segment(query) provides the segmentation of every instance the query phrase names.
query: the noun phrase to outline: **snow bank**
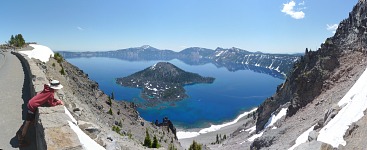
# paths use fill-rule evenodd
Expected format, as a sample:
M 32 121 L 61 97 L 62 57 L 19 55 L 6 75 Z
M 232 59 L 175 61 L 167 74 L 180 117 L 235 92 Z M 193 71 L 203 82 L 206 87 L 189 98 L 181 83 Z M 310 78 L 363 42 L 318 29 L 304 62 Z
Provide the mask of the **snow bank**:
M 85 150 L 105 150 L 105 148 L 100 145 L 93 140 L 78 127 L 76 123 L 77 123 L 76 119 L 74 118 L 66 108 L 64 105 L 65 113 L 66 114 L 70 117 L 72 121 L 70 121 L 68 120 L 69 125 L 73 131 L 77 134 L 79 140 Z
M 320 130 L 317 140 L 331 145 L 334 147 L 338 147 L 339 144 L 345 146 L 346 142 L 343 138 L 346 131 L 352 123 L 357 121 L 364 116 L 363 110 L 366 110 L 367 106 L 367 68 L 357 81 L 344 97 L 339 101 L 338 105 L 342 108 L 336 116 L 325 126 Z
M 253 141 L 257 138 L 258 138 L 262 136 L 264 131 L 260 132 L 259 134 L 255 134 L 246 140 L 252 142 Z M 242 145 L 245 141 L 241 143 Z
M 265 124 L 264 129 L 270 127 L 274 125 L 275 122 L 276 124 L 276 120 L 277 121 L 282 117 L 286 115 L 287 109 L 288 108 L 282 108 L 279 112 L 279 113 L 275 115 L 276 114 L 272 114 L 272 115 L 269 119 L 267 123 Z
M 182 139 L 195 137 L 201 134 L 198 133 L 200 132 L 186 132 L 180 131 L 176 133 L 176 134 L 178 138 L 178 139 Z
M 201 129 L 199 132 L 192 132 L 178 131 L 177 134 L 178 139 L 190 138 L 198 136 L 198 135 L 207 133 L 216 131 L 224 127 L 232 125 L 236 123 L 242 118 L 253 112 L 257 110 L 257 108 L 255 108 L 249 111 L 239 115 L 236 119 L 230 122 L 219 125 L 212 125 L 208 128 Z
M 275 115 L 273 112 L 272 115 L 269 119 L 267 123 L 265 124 L 264 129 L 265 131 L 265 129 L 274 125 L 274 123 L 284 116 L 286 115 L 287 109 L 288 108 L 283 108 L 278 112 L 279 113 Z M 252 142 L 253 141 L 257 138 L 261 137 L 264 131 L 261 132 L 257 134 L 255 134 L 249 138 L 247 140 L 248 141 Z M 254 128 L 256 131 L 256 126 L 252 127 L 244 131 L 250 131 L 250 133 L 254 131 Z M 239 144 L 242 144 L 246 142 L 246 140 L 245 141 L 244 141 Z M 277 128 L 273 128 L 271 129 L 275 129 Z
M 256 125 L 252 127 L 245 130 L 247 132 L 251 133 L 255 131 L 256 131 Z
M 301 134 L 296 140 L 295 144 L 287 150 L 292 150 L 301 144 L 306 142 L 308 141 L 308 137 L 310 132 L 313 131 L 315 125 L 313 125 L 313 126 Z
M 68 118 L 72 118 L 71 119 L 74 124 L 77 124 L 77 121 L 76 120 L 67 109 L 64 105 L 65 114 L 66 114 L 70 117 Z
M 33 44 L 28 45 L 34 48 L 33 50 L 25 51 L 20 51 L 20 53 L 26 54 L 29 58 L 33 58 L 38 59 L 43 62 L 45 62 L 49 61 L 49 58 L 54 56 L 54 52 L 49 48 L 45 46 L 41 45 Z

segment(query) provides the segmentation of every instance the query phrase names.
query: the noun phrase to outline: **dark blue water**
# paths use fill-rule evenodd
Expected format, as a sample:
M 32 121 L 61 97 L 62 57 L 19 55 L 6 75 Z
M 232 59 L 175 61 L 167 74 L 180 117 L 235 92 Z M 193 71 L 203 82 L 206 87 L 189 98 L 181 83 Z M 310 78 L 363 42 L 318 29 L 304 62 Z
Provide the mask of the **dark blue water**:
M 235 119 L 241 113 L 259 105 L 265 98 L 270 96 L 275 93 L 276 86 L 284 81 L 266 74 L 256 73 L 248 70 L 244 70 L 233 72 L 228 71 L 226 68 L 218 68 L 212 64 L 208 64 L 196 66 L 191 66 L 177 60 L 168 61 L 186 71 L 197 73 L 203 76 L 216 77 L 214 84 L 201 84 L 185 86 L 189 98 L 176 103 L 173 107 L 169 103 L 150 108 L 137 109 L 141 116 L 145 119 L 149 121 L 161 120 L 165 116 L 169 117 L 174 124 L 182 128 L 198 128 L 207 127 L 211 124 L 218 124 Z M 107 94 L 114 92 L 115 99 L 139 102 L 145 101 L 139 97 L 140 89 L 123 87 L 115 83 L 115 78 L 120 77 L 124 77 L 153 65 L 160 61 L 128 61 L 111 58 L 93 57 L 95 58 L 78 58 L 66 59 L 71 63 L 77 66 L 89 75 L 90 79 L 97 81 L 101 89 Z

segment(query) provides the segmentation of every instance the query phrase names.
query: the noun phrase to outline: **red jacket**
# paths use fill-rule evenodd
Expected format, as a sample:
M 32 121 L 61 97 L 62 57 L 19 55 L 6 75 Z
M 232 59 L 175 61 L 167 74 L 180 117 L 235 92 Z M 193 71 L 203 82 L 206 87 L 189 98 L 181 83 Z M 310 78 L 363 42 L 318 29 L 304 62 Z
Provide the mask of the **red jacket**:
M 39 93 L 31 99 L 29 101 L 27 106 L 30 111 L 35 112 L 36 109 L 40 106 L 46 103 L 47 103 L 51 106 L 61 105 L 61 101 L 54 98 L 54 89 L 50 88 L 49 86 L 45 84 L 44 86 L 44 90 L 43 91 Z

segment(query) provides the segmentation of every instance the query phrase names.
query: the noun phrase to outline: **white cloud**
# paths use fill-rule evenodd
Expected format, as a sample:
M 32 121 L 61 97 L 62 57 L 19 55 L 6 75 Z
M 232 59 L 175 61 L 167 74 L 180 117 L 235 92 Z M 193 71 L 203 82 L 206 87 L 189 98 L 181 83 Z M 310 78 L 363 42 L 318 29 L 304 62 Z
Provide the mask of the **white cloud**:
M 77 29 L 80 31 L 84 31 L 85 29 L 79 26 L 77 26 Z
M 298 6 L 305 5 L 305 2 L 303 1 L 297 5 L 300 5 Z
M 283 4 L 283 7 L 282 12 L 285 13 L 295 19 L 303 19 L 305 17 L 305 13 L 302 11 L 301 11 L 302 9 L 298 11 L 295 11 L 294 8 L 296 5 L 296 4 L 293 0 L 288 3 L 287 4 Z M 298 5 L 304 5 L 304 0 L 303 2 Z
M 326 27 L 327 25 L 327 30 L 333 32 L 331 33 L 335 33 L 338 27 L 338 24 L 333 24 L 331 25 L 327 24 Z

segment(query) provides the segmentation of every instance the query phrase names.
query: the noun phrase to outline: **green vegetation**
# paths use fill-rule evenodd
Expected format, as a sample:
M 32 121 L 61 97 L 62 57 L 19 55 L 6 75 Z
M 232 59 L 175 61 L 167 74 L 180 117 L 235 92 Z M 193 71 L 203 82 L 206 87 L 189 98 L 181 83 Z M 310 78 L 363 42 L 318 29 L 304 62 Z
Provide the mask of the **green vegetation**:
M 156 136 L 154 136 L 153 141 L 151 148 L 160 148 L 161 147 L 160 144 L 159 144 L 157 139 Z
M 192 144 L 190 145 L 189 150 L 201 150 L 202 149 L 202 145 L 198 143 L 194 140 Z
M 111 107 L 107 113 L 111 115 L 113 115 L 113 114 Z
M 223 138 L 221 134 L 218 135 L 217 133 L 216 137 L 216 141 L 211 143 L 212 145 L 217 144 L 223 143 L 222 142 L 222 141 L 227 139 L 227 136 L 225 135 L 224 134 Z
M 111 95 L 111 99 L 115 99 L 114 94 L 112 91 Z
M 63 60 L 63 58 L 61 54 L 59 53 L 55 53 L 54 55 L 54 59 L 57 60 L 58 63 L 61 63 Z
M 112 101 L 110 97 L 111 96 L 108 96 L 108 100 L 106 102 L 110 107 L 112 105 Z
M 23 47 L 25 45 L 25 41 L 22 35 L 20 34 L 18 34 L 14 36 L 12 34 L 10 40 L 8 42 L 9 45 L 17 47 Z
M 155 135 L 153 138 L 153 142 L 151 141 L 150 136 L 148 131 L 148 127 L 146 130 L 146 136 L 144 141 L 143 146 L 150 148 L 160 148 L 161 146 L 158 141 L 157 137 Z
M 52 63 L 52 66 L 55 67 L 55 63 Z
M 146 131 L 146 135 L 143 146 L 150 148 L 152 147 L 152 142 L 149 135 L 148 130 L 147 128 Z
M 121 131 L 120 127 L 118 126 L 113 126 L 112 129 L 112 131 L 116 131 L 115 132 L 121 135 L 120 131 Z
M 65 72 L 63 67 L 62 66 L 60 71 L 58 71 L 62 74 L 60 75 L 65 75 Z
M 170 143 L 168 147 L 168 150 L 177 150 L 177 149 L 174 145 L 173 143 Z

